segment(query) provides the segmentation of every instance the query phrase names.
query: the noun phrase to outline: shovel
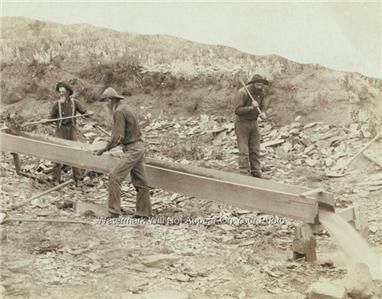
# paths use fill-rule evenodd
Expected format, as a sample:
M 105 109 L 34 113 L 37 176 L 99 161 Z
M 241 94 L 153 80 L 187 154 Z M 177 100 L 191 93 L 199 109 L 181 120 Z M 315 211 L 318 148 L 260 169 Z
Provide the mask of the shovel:
M 338 172 L 330 172 L 326 173 L 326 176 L 329 177 L 341 177 L 346 175 L 345 170 L 346 172 L 347 167 L 361 154 L 376 140 L 380 137 L 381 133 L 379 133 L 370 141 L 351 158 L 346 162 Z
M 82 117 L 90 116 L 94 114 L 93 112 L 88 112 L 90 113 L 76 115 L 72 116 L 58 118 L 52 119 L 43 119 L 39 121 L 28 122 L 21 125 L 21 127 L 24 127 L 32 125 L 47 123 L 58 121 L 62 120 L 71 119 Z

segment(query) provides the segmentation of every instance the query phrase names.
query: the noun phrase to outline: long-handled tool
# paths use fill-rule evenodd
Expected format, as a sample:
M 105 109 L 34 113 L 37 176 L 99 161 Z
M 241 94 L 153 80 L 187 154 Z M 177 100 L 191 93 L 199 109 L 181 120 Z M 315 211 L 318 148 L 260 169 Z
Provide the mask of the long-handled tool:
M 94 114 L 93 112 L 89 112 L 91 113 L 82 114 L 71 116 L 59 118 L 51 119 L 44 119 L 37 121 L 25 123 L 20 126 L 23 127 L 31 125 L 46 123 L 52 122 L 59 121 L 67 119 L 71 119 L 80 117 L 84 117 L 89 116 Z
M 24 202 L 12 207 L 11 210 L 16 210 L 26 205 L 35 199 L 36 199 L 42 196 L 59 189 L 70 184 L 74 182 L 73 178 L 61 184 L 51 188 L 30 198 Z
M 346 163 L 343 167 L 343 169 L 346 169 L 359 155 L 363 152 L 375 141 L 380 137 L 381 133 L 378 133 L 375 137 L 362 148 L 359 152 L 346 162 Z
M 250 98 L 251 98 L 252 102 L 253 102 L 257 103 L 246 86 L 242 80 L 240 80 L 240 82 Z M 257 111 L 258 109 L 259 114 L 262 114 L 262 112 L 258 106 L 259 105 L 256 105 Z
M 93 124 L 92 126 L 97 129 L 99 130 L 106 135 L 110 137 L 111 137 L 111 134 L 105 130 L 97 124 Z
M 338 172 L 330 172 L 326 174 L 326 176 L 331 177 L 340 177 L 345 175 L 345 171 L 350 164 L 360 155 L 375 141 L 381 136 L 381 133 L 379 133 L 362 148 L 351 158 L 344 164 Z

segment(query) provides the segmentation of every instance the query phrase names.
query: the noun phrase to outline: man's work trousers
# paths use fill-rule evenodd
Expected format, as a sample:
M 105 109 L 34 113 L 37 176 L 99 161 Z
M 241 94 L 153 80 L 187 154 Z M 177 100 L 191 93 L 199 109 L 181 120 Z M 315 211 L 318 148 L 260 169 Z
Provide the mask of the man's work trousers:
M 148 184 L 145 173 L 143 159 L 145 150 L 143 142 L 139 141 L 123 147 L 123 153 L 118 164 L 112 169 L 109 175 L 109 196 L 107 205 L 110 213 L 115 214 L 121 214 L 121 202 L 120 198 L 121 192 L 121 184 L 130 172 L 131 175 L 132 183 L 137 191 L 136 208 L 135 214 L 141 216 L 151 216 L 152 214 L 151 203 Z
M 236 134 L 239 152 L 239 168 L 241 173 L 250 174 L 255 175 L 261 173 L 260 162 L 260 133 L 258 125 L 257 120 L 243 120 L 237 118 L 235 121 L 235 132 Z
M 63 126 L 59 128 L 57 126 L 56 131 L 56 137 L 68 140 L 77 140 L 77 131 L 76 127 L 72 126 L 67 127 Z M 53 170 L 53 180 L 56 181 L 60 182 L 61 180 L 61 174 L 62 164 L 60 164 L 56 163 Z M 72 169 L 72 173 L 74 181 L 76 182 L 79 180 L 80 176 L 80 170 L 77 168 L 73 167 Z

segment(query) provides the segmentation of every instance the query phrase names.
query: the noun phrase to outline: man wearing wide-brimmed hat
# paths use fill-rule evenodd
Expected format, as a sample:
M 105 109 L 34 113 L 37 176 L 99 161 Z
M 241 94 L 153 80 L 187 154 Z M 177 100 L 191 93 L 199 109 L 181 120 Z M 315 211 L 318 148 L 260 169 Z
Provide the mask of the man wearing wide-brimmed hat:
M 107 204 L 109 213 L 114 217 L 118 217 L 121 212 L 121 202 L 120 198 L 121 192 L 121 184 L 130 172 L 133 185 L 137 191 L 136 208 L 135 217 L 147 217 L 151 216 L 152 212 L 148 183 L 146 178 L 143 160 L 144 160 L 145 146 L 142 140 L 142 136 L 137 119 L 134 114 L 127 105 L 121 102 L 122 98 L 112 87 L 106 88 L 101 97 L 101 101 L 107 101 L 107 105 L 113 117 L 113 126 L 111 138 L 105 148 L 97 151 L 97 156 L 121 144 L 123 153 L 118 164 L 113 168 L 109 174 L 109 194 Z
M 72 97 L 74 92 L 72 88 L 68 84 L 64 82 L 58 82 L 55 89 L 59 94 L 59 98 L 54 104 L 51 110 L 50 114 L 50 118 L 54 119 L 59 118 L 63 118 L 73 116 L 77 113 L 84 114 L 86 113 L 86 109 L 76 100 Z M 76 140 L 78 132 L 76 126 L 76 118 L 66 119 L 60 120 L 56 122 L 56 137 L 69 140 Z M 56 164 L 53 171 L 53 180 L 60 182 L 61 180 L 61 174 L 62 164 Z M 80 177 L 79 170 L 73 166 L 72 170 L 73 174 L 73 178 L 77 184 Z
M 235 130 L 239 152 L 239 168 L 241 173 L 245 174 L 249 174 L 255 177 L 264 178 L 264 176 L 261 171 L 260 162 L 260 133 L 257 120 L 259 116 L 265 118 L 265 114 L 260 114 L 264 107 L 264 85 L 269 85 L 268 81 L 259 75 L 254 75 L 249 82 L 246 83 L 246 88 L 242 87 L 239 91 L 235 99 L 235 113 L 236 117 L 235 122 Z M 253 101 L 248 93 L 250 93 L 255 101 Z

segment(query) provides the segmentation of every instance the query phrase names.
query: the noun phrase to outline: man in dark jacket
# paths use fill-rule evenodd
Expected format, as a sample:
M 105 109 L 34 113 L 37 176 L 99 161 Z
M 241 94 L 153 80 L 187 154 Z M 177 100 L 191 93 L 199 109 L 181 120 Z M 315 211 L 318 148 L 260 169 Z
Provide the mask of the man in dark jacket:
M 236 116 L 235 123 L 235 130 L 239 152 L 239 168 L 241 173 L 246 174 L 250 174 L 255 177 L 263 178 L 260 165 L 260 133 L 257 121 L 258 116 L 265 117 L 265 114 L 260 115 L 259 108 L 261 112 L 264 107 L 264 94 L 263 85 L 269 85 L 269 82 L 265 79 L 258 75 L 254 75 L 250 81 L 246 84 L 247 90 L 243 87 L 239 90 L 235 100 L 235 112 Z M 255 101 L 252 100 L 248 93 L 249 92 Z
M 59 99 L 55 103 L 52 108 L 50 114 L 50 119 L 63 118 L 73 116 L 77 113 L 84 114 L 88 111 L 76 100 L 72 97 L 73 93 L 73 89 L 67 84 L 63 82 L 59 82 L 56 86 L 56 90 L 59 94 Z M 56 137 L 69 140 L 77 140 L 77 136 L 76 119 L 74 118 L 67 119 L 56 121 Z M 61 180 L 61 172 L 62 164 L 56 164 L 53 171 L 53 180 L 60 182 Z M 73 174 L 73 178 L 77 184 L 80 176 L 79 169 L 73 167 L 72 170 Z
M 113 117 L 113 128 L 111 138 L 106 147 L 98 151 L 96 155 L 101 155 L 105 152 L 121 144 L 123 152 L 119 162 L 111 171 L 109 175 L 109 195 L 107 204 L 109 213 L 114 217 L 118 217 L 121 212 L 121 203 L 120 196 L 122 183 L 129 173 L 131 174 L 132 182 L 137 191 L 136 209 L 135 213 L 136 217 L 149 217 L 152 213 L 151 202 L 149 193 L 149 189 L 145 173 L 144 162 L 143 164 L 145 148 L 138 122 L 135 116 L 126 104 L 121 103 L 122 98 L 114 89 L 109 87 L 103 93 L 101 97 L 101 101 L 108 101 L 108 107 Z

